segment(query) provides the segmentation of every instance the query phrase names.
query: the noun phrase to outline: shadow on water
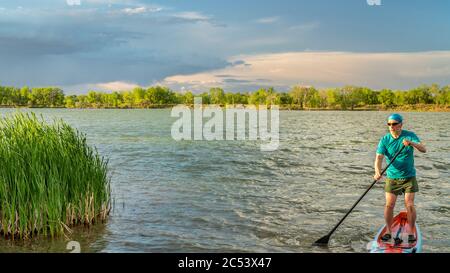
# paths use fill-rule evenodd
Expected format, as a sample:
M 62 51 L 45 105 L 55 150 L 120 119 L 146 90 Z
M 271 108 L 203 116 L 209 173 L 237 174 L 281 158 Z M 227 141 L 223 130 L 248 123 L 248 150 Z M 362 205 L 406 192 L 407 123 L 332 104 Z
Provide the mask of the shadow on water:
M 104 249 L 107 242 L 103 240 L 104 236 L 106 233 L 106 224 L 99 223 L 89 227 L 78 226 L 72 228 L 72 234 L 68 235 L 67 238 L 63 237 L 59 238 L 46 238 L 42 236 L 26 240 L 16 239 L 17 240 L 6 239 L 2 237 L 0 239 L 0 253 L 69 253 L 79 249 L 81 253 L 99 252 Z M 74 247 L 70 247 L 73 243 L 69 242 L 76 242 Z

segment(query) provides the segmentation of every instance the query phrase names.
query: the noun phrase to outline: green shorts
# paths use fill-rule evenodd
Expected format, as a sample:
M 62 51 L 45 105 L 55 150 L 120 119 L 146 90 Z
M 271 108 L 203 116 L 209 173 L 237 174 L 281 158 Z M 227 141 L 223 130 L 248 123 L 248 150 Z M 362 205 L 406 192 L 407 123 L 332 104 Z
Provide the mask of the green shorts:
M 418 183 L 417 182 L 416 177 L 409 177 L 411 178 L 407 178 L 395 179 L 387 178 L 385 181 L 385 192 L 392 193 L 396 195 L 402 195 L 402 193 L 414 193 L 419 191 Z

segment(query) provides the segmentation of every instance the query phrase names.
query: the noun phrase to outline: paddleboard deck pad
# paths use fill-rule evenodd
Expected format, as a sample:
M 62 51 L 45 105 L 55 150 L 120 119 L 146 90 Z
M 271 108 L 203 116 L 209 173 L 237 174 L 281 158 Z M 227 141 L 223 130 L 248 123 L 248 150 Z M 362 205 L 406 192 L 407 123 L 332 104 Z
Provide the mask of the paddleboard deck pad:
M 409 228 L 407 218 L 407 211 L 402 211 L 397 215 L 393 218 L 393 224 L 391 229 L 392 233 L 391 234 L 392 238 L 388 241 L 384 241 L 380 238 L 384 235 L 386 230 L 386 226 L 384 226 L 380 229 L 372 242 L 370 250 L 371 253 L 420 253 L 422 250 L 422 238 L 420 230 L 416 222 L 413 232 L 417 241 L 412 242 L 408 242 Z

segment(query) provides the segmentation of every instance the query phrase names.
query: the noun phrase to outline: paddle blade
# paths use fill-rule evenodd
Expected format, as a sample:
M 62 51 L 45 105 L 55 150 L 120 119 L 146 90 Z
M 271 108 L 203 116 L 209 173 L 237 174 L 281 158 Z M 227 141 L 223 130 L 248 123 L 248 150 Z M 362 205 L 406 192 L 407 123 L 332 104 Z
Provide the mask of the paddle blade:
M 316 241 L 313 245 L 314 246 L 324 246 L 328 245 L 329 239 L 330 239 L 330 235 L 327 235 L 323 237 Z

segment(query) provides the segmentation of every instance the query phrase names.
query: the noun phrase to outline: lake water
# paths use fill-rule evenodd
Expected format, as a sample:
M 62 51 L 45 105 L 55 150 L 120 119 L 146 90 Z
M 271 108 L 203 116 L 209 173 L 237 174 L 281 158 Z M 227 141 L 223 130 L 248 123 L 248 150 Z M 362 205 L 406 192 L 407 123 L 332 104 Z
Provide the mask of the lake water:
M 334 234 L 328 248 L 312 247 L 313 242 L 327 233 L 347 211 L 372 181 L 376 146 L 381 136 L 387 133 L 385 122 L 388 112 L 280 111 L 280 145 L 278 150 L 271 152 L 261 152 L 259 142 L 247 141 L 174 141 L 169 130 L 176 119 L 170 117 L 170 110 L 94 110 L 32 109 L 46 118 L 58 117 L 87 134 L 88 142 L 97 147 L 98 151 L 109 160 L 114 208 L 107 223 L 90 229 L 76 228 L 70 239 L 65 238 L 52 240 L 41 238 L 26 242 L 16 242 L 0 239 L 0 252 L 67 252 L 66 245 L 69 240 L 79 240 L 82 252 L 366 252 L 366 246 L 383 223 L 384 191 L 381 183 L 371 190 Z M 414 153 L 420 190 L 416 198 L 419 225 L 423 231 L 424 252 L 450 252 L 450 113 L 404 113 L 405 129 L 414 131 L 429 148 L 426 154 Z M 17 111 L 13 109 L 0 109 L 2 115 Z M 404 207 L 400 198 L 397 203 L 396 212 Z

